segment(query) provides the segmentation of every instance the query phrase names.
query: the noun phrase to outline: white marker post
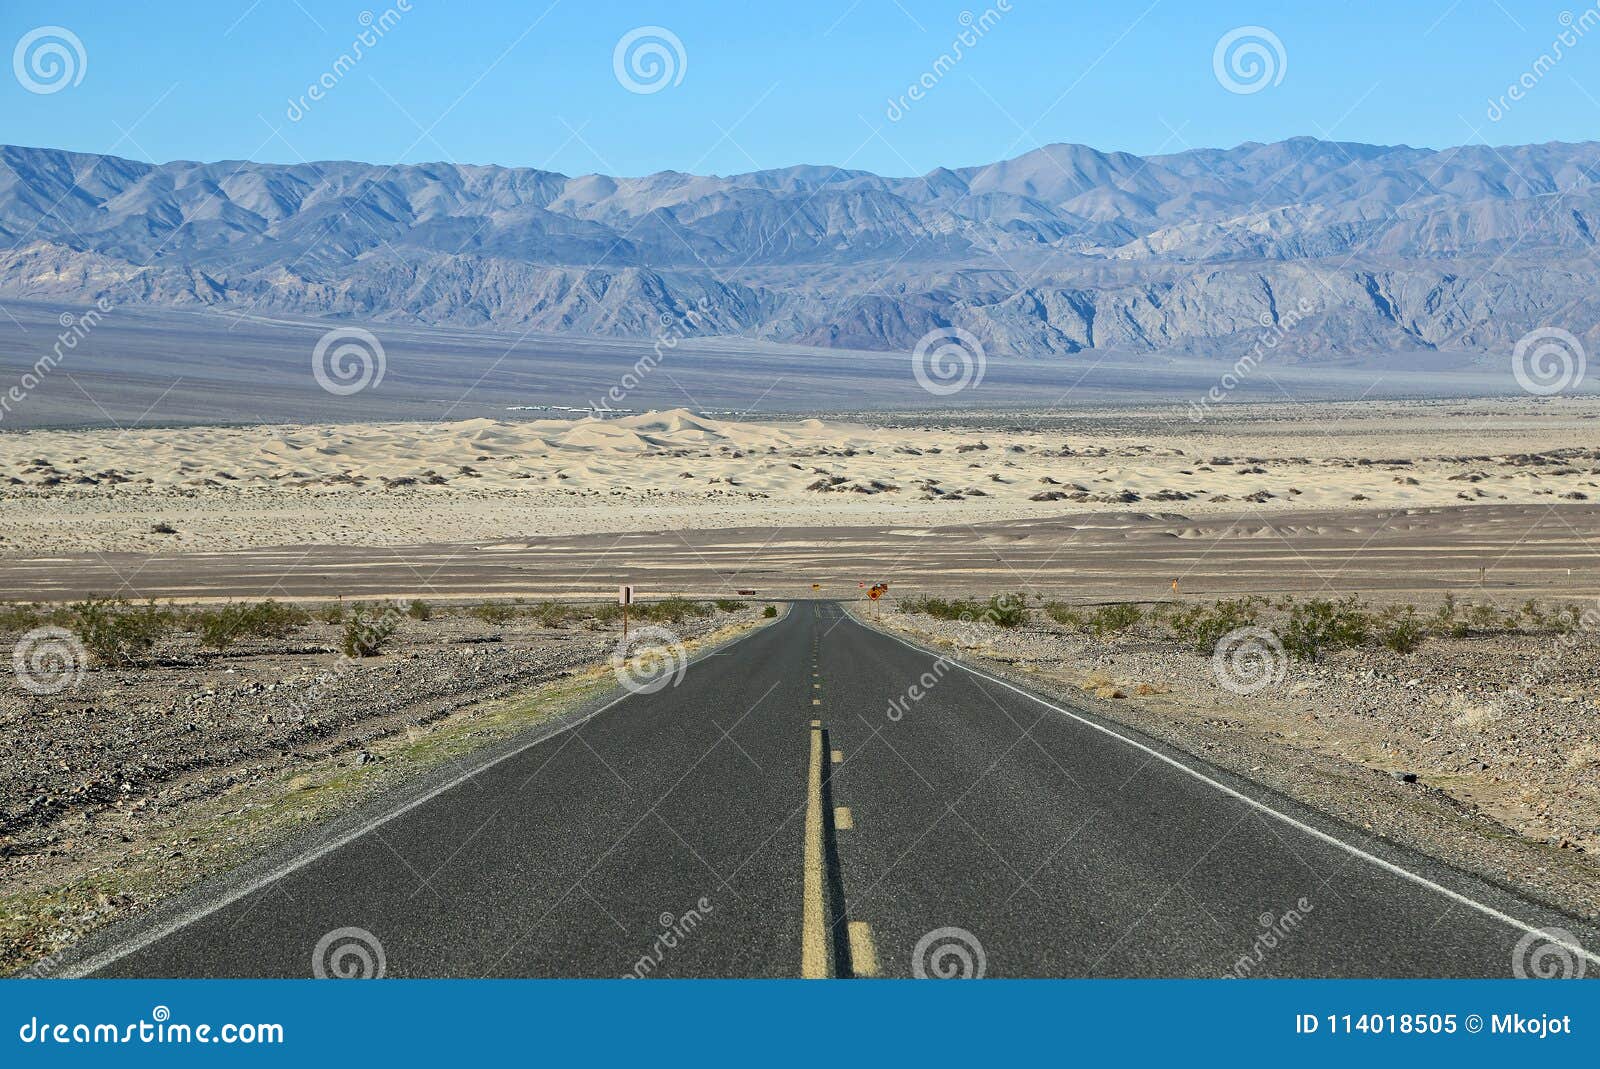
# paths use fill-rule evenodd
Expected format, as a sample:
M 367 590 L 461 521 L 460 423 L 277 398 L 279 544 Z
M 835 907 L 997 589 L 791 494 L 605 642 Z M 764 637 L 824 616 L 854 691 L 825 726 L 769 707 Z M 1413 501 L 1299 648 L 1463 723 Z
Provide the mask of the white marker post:
M 633 603 L 634 590 L 633 585 L 619 585 L 618 592 L 618 602 L 623 608 L 623 637 L 626 638 L 628 634 L 628 607 Z

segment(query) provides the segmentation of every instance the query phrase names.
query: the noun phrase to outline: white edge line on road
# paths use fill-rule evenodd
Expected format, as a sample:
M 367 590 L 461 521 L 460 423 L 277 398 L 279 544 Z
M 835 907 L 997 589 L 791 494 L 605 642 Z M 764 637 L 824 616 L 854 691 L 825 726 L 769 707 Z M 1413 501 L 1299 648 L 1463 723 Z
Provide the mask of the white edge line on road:
M 864 624 L 847 610 L 853 622 L 919 652 L 936 656 L 976 676 L 988 680 L 1143 752 L 1239 801 L 1300 831 L 1413 883 L 1433 891 L 1525 933 L 1537 935 L 1600 966 L 1600 957 L 1580 945 L 1553 938 L 1549 930 L 1535 927 L 1503 912 L 1375 855 L 1265 804 L 1151 747 L 1095 721 L 1066 709 L 1009 682 L 968 665 L 958 658 L 923 648 L 896 635 Z
M 579 719 L 557 727 L 435 788 L 403 805 L 319 846 L 264 874 L 232 889 L 213 902 L 186 912 L 141 934 L 128 942 L 61 970 L 59 976 L 70 979 L 86 977 L 177 932 L 367 835 L 378 828 L 512 758 L 551 739 L 579 727 L 635 694 L 625 692 Z M 759 625 L 687 663 L 684 670 L 765 629 Z M 773 621 L 775 625 L 788 617 L 786 613 Z

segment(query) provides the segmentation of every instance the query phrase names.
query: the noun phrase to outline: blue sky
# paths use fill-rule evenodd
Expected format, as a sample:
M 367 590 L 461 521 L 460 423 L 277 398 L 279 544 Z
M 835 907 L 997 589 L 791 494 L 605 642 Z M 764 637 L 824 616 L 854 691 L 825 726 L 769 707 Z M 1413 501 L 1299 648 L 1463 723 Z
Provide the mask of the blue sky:
M 817 0 L 801 5 L 676 0 L 650 3 L 534 0 L 526 3 L 414 0 L 352 67 L 332 73 L 340 54 L 351 54 L 363 10 L 379 15 L 397 0 L 351 3 L 281 0 L 123 4 L 8 0 L 0 9 L 5 55 L 39 26 L 64 26 L 81 42 L 81 81 L 47 93 L 29 92 L 13 71 L 0 70 L 0 142 L 115 153 L 141 159 L 447 161 L 533 166 L 569 173 L 643 174 L 667 169 L 724 174 L 800 163 L 831 164 L 901 175 L 992 161 L 1058 140 L 1147 154 L 1305 135 L 1430 146 L 1591 139 L 1600 131 L 1600 24 L 1575 42 L 1552 68 L 1529 74 L 1563 28 L 1558 16 L 1586 7 L 1510 0 L 1305 4 L 1140 0 L 1096 4 L 1015 0 L 938 3 L 903 0 Z M 629 92 L 613 69 L 616 45 L 630 30 L 664 26 L 671 78 L 655 92 Z M 1265 44 L 1269 78 L 1256 92 L 1230 92 L 1214 70 L 1215 45 L 1232 30 L 1256 25 L 1272 32 Z M 977 20 L 988 7 L 996 16 L 956 63 L 944 64 L 967 11 Z M 1490 104 L 1527 74 L 1534 84 L 1492 120 Z M 324 76 L 333 84 L 321 99 L 294 106 Z M 893 107 L 919 79 L 932 83 L 921 98 Z

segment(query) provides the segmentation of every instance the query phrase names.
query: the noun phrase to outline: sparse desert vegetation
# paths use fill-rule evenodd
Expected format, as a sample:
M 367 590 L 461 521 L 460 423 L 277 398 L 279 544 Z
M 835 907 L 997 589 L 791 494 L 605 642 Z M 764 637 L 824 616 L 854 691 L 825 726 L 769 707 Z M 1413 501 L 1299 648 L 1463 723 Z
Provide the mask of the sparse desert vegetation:
M 1600 909 L 1600 711 L 1600 609 L 1592 603 L 1528 597 L 1495 600 L 1450 592 L 1424 605 L 1356 596 L 1248 596 L 1091 604 L 1029 598 L 1020 624 L 992 626 L 971 610 L 1010 595 L 904 598 L 882 623 L 1043 688 L 1100 699 L 1104 713 L 1329 812 L 1469 868 L 1546 895 L 1584 914 Z M 1254 644 L 1253 676 L 1227 659 L 1238 642 Z M 1484 823 L 1457 826 L 1462 812 Z
M 36 694 L 9 672 L 0 683 L 0 747 L 12 756 L 0 765 L 0 909 L 0 968 L 48 954 L 63 931 L 81 931 L 138 908 L 206 874 L 208 864 L 235 863 L 250 850 L 255 823 L 303 803 L 295 783 L 343 784 L 387 753 L 433 752 L 458 757 L 516 728 L 495 720 L 500 704 L 551 684 L 596 693 L 616 684 L 608 659 L 620 635 L 620 608 L 612 602 L 499 601 L 490 603 L 352 602 L 305 606 L 271 600 L 196 606 L 100 598 L 69 605 L 0 603 L 0 643 L 8 647 L 39 627 L 61 627 L 83 646 L 82 678 L 62 689 Z M 635 604 L 635 617 L 661 623 L 691 645 L 777 615 L 772 605 L 674 598 Z M 429 742 L 445 727 L 448 744 Z

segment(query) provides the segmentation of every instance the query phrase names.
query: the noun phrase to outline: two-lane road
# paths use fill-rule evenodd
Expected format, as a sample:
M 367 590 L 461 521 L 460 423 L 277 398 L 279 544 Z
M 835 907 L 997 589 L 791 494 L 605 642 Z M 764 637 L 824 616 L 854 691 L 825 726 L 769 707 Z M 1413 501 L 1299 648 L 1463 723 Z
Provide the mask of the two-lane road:
M 1372 842 L 1115 727 L 857 624 L 835 603 L 800 603 L 786 617 L 690 665 L 678 686 L 624 697 L 597 714 L 274 872 L 82 962 L 78 970 L 106 976 L 309 976 L 316 947 L 354 938 L 381 946 L 387 976 L 796 976 L 807 973 L 901 976 L 983 966 L 986 976 L 1506 976 L 1530 929 L 1575 923 L 1466 876 Z

